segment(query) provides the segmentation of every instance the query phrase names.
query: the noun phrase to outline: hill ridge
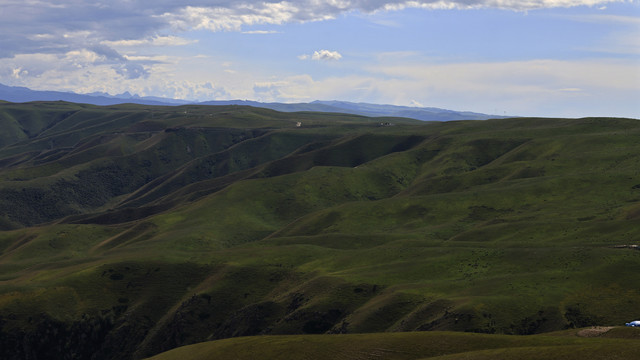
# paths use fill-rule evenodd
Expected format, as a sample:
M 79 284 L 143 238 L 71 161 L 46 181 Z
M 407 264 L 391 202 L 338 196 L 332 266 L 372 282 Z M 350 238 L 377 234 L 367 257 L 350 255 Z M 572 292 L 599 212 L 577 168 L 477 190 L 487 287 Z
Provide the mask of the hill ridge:
M 105 106 L 127 103 L 145 105 L 173 106 L 192 105 L 243 105 L 270 109 L 285 112 L 299 112 L 306 111 L 355 114 L 364 116 L 379 117 L 389 116 L 394 117 L 404 117 L 427 121 L 474 120 L 483 120 L 491 118 L 502 118 L 506 116 L 484 114 L 465 111 L 457 111 L 428 107 L 415 107 L 361 103 L 342 101 L 323 101 L 317 100 L 307 103 L 291 103 L 263 102 L 247 100 L 224 100 L 192 101 L 155 97 L 142 97 L 125 93 L 115 96 L 103 93 L 79 94 L 70 92 L 50 91 L 36 91 L 23 87 L 13 87 L 0 84 L 0 100 L 22 103 L 36 101 L 55 101 L 59 100 L 80 103 Z

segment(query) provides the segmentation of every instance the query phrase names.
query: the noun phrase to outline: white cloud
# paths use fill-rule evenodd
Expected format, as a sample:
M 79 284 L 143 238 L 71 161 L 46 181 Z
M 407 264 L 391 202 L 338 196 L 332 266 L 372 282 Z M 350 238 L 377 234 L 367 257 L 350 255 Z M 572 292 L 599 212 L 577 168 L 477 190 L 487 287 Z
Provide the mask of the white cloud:
M 122 56 L 129 61 L 142 62 L 152 63 L 157 62 L 167 62 L 171 61 L 171 57 L 163 55 L 150 56 L 140 55 L 126 55 L 126 54 Z
M 314 60 L 339 60 L 343 57 L 342 56 L 339 52 L 335 51 L 323 50 L 319 50 L 321 51 L 315 51 L 311 58 Z
M 310 75 L 299 75 L 295 76 L 290 76 L 286 77 L 281 80 L 269 81 L 255 83 L 253 87 L 253 93 L 250 98 L 265 102 L 299 102 L 312 100 L 315 83 Z
M 314 51 L 314 53 L 310 55 L 304 54 L 298 56 L 298 59 L 302 60 L 306 60 L 310 59 L 314 60 L 323 61 L 340 60 L 343 56 L 337 51 L 333 51 L 322 49 L 324 50 Z
M 199 42 L 196 40 L 192 40 L 183 38 L 176 36 L 155 36 L 150 38 L 131 40 L 121 40 L 113 41 L 105 40 L 100 43 L 108 46 L 117 47 L 138 47 L 147 45 L 154 46 L 182 46 L 191 44 Z
M 217 31 L 239 31 L 242 27 L 247 25 L 268 24 L 281 24 L 295 20 L 295 15 L 301 10 L 296 5 L 285 1 L 278 3 L 270 3 L 264 2 L 255 4 L 241 3 L 237 5 L 226 7 L 202 7 L 188 6 L 175 12 L 165 13 L 157 17 L 164 20 L 174 28 L 183 30 L 190 29 Z
M 43 40 L 49 40 L 54 39 L 54 36 L 51 34 L 33 34 L 27 36 L 30 40 L 34 40 L 38 41 Z
M 78 68 L 82 68 L 93 65 L 98 62 L 102 62 L 106 60 L 105 56 L 102 56 L 93 51 L 85 49 L 75 50 L 67 52 L 64 57 L 61 58 L 62 61 L 69 64 L 74 67 Z
M 61 34 L 63 38 L 68 39 L 77 39 L 81 40 L 89 38 L 92 34 L 92 32 L 87 30 L 81 30 L 77 31 L 74 31 Z
M 19 67 L 12 70 L 12 75 L 15 79 L 19 79 L 23 76 L 24 76 L 28 75 L 28 71 L 24 70 L 20 67 Z
M 280 33 L 280 32 L 273 30 L 254 30 L 252 31 L 244 31 L 241 33 L 246 34 L 260 34 L 258 35 L 267 34 L 275 34 Z
M 131 79 L 144 78 L 149 75 L 148 70 L 144 65 L 134 61 L 130 61 L 116 53 L 112 53 L 107 49 L 94 48 L 90 49 L 71 50 L 63 54 L 23 54 L 8 58 L 0 59 L 0 68 L 22 69 L 19 74 L 22 81 L 21 85 L 26 86 L 36 83 L 40 89 L 47 81 L 51 81 L 51 90 L 56 89 L 56 84 L 62 83 L 53 78 L 57 77 L 65 78 L 65 82 L 76 81 L 92 81 L 88 76 L 95 73 L 104 72 L 105 68 L 116 73 L 110 82 L 117 82 L 123 79 Z M 80 79 L 72 79 L 77 76 Z M 0 78 L 3 78 L 2 72 Z
M 126 69 L 119 68 L 107 63 L 100 63 L 103 59 L 89 52 L 71 53 L 67 56 L 75 61 L 75 66 L 65 61 L 61 61 L 57 56 L 46 54 L 21 55 L 14 59 L 0 59 L 0 69 L 12 69 L 9 74 L 15 77 L 12 81 L 8 81 L 8 85 L 18 85 L 40 90 L 47 90 L 70 91 L 81 93 L 103 92 L 113 94 L 128 92 L 144 96 L 149 95 L 173 98 L 186 99 L 208 100 L 216 98 L 224 98 L 231 96 L 225 87 L 208 80 L 193 81 L 192 79 L 184 79 L 173 72 L 173 68 L 164 64 L 159 64 L 156 69 L 147 76 L 132 78 Z M 15 67 L 16 63 L 25 64 L 25 67 Z M 0 70 L 0 76 L 9 78 Z M 55 66 L 47 66 L 47 63 L 55 63 Z M 85 65 L 95 60 L 92 66 Z

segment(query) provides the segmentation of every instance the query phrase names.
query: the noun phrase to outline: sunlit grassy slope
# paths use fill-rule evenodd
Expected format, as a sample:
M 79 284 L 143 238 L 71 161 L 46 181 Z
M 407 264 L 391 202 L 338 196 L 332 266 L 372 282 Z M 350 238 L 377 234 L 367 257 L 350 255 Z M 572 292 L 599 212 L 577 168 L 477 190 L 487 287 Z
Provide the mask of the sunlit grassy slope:
M 606 337 L 588 338 L 581 338 L 565 334 L 561 336 L 516 336 L 437 332 L 342 335 L 302 335 L 249 337 L 237 338 L 197 344 L 179 348 L 153 357 L 152 360 L 168 360 L 189 358 L 193 360 L 220 359 L 255 359 L 258 353 L 260 358 L 273 359 L 335 359 L 339 360 L 356 359 L 406 360 L 415 359 L 537 359 L 546 360 L 599 359 L 606 360 L 614 358 L 624 359 L 636 357 L 640 347 L 637 336 L 640 332 L 635 329 L 626 329 L 612 336 L 605 333 Z
M 0 104 L 0 126 L 12 130 L 0 138 L 0 252 L 0 358 L 20 358 L 57 349 L 73 358 L 141 358 L 194 342 L 250 335 L 364 333 L 446 330 L 503 334 L 532 334 L 593 325 L 620 325 L 640 316 L 640 253 L 633 245 L 640 243 L 640 124 L 637 120 L 605 118 L 567 119 L 526 118 L 438 123 L 317 113 L 285 113 L 239 106 L 156 107 L 128 105 L 101 107 L 63 103 Z M 492 351 L 530 351 L 503 344 L 511 337 L 490 337 L 507 349 L 482 348 L 469 359 L 496 356 Z M 524 341 L 523 346 L 556 346 L 540 340 L 509 340 Z M 579 338 L 563 349 L 585 346 Z M 269 337 L 236 341 L 271 341 Z

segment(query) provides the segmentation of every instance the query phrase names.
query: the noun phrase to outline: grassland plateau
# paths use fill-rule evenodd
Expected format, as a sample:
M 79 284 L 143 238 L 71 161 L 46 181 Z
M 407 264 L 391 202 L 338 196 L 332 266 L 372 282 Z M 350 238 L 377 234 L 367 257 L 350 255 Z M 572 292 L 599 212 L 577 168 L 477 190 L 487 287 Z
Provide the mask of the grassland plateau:
M 553 358 L 626 356 L 639 353 L 638 332 L 614 327 L 640 317 L 640 121 L 632 119 L 606 118 L 563 119 L 519 118 L 478 121 L 425 122 L 408 119 L 307 112 L 285 113 L 243 106 L 159 106 L 119 105 L 103 107 L 60 102 L 1 103 L 0 113 L 0 358 L 5 359 L 97 359 L 184 358 L 187 353 L 209 358 L 251 358 L 247 349 L 261 349 L 264 358 L 282 358 L 283 349 L 300 358 L 365 358 L 418 359 Z M 608 330 L 593 339 L 577 335 L 597 325 Z

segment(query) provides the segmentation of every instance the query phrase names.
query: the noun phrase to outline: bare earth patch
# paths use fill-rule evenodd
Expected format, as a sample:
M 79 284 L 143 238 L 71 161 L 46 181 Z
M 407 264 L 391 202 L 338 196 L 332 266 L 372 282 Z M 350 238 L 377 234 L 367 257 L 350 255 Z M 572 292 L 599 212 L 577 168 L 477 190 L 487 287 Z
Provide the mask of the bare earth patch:
M 587 337 L 587 338 L 600 336 L 605 333 L 611 330 L 614 327 L 612 327 L 595 326 L 587 329 L 580 330 L 577 334 L 578 337 Z

